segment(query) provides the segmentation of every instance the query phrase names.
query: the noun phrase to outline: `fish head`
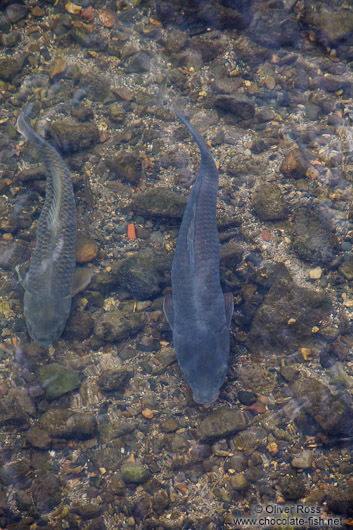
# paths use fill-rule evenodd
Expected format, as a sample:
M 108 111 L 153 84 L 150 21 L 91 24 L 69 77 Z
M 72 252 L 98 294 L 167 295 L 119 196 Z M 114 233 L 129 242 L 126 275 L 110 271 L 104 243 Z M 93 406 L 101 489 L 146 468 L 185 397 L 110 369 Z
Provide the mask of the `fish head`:
M 27 289 L 24 296 L 24 312 L 28 331 L 31 337 L 35 342 L 44 346 L 49 347 L 55 339 L 56 339 L 62 334 L 68 317 L 70 313 L 71 305 L 71 296 L 60 298 L 49 295 L 44 296 L 40 294 L 36 295 L 31 294 Z
M 178 335 L 178 333 L 174 333 L 174 344 L 179 365 L 183 375 L 191 388 L 194 401 L 200 404 L 209 404 L 217 400 L 220 388 L 224 381 L 227 373 L 229 350 L 229 329 L 225 326 L 221 333 L 196 333 L 192 336 Z

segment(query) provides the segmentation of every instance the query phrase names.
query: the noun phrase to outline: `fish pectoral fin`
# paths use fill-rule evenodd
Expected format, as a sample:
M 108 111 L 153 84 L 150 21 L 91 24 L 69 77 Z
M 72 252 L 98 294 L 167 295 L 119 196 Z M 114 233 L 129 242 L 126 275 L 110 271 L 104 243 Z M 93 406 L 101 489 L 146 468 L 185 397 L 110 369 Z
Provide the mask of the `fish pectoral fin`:
M 172 296 L 171 294 L 167 294 L 164 298 L 163 305 L 163 310 L 166 317 L 171 328 L 173 329 L 174 327 L 174 312 Z
M 234 301 L 233 294 L 230 292 L 226 293 L 223 293 L 224 297 L 225 306 L 226 314 L 226 319 L 228 327 L 229 329 L 231 322 L 231 320 L 234 308 Z
M 76 268 L 74 272 L 74 275 L 71 287 L 71 296 L 73 297 L 79 292 L 85 289 L 90 282 L 92 277 L 92 272 L 90 269 L 86 268 Z
M 18 279 L 21 285 L 24 289 L 26 289 L 26 285 L 25 280 L 26 274 L 28 270 L 29 266 L 28 264 L 23 264 L 21 265 L 16 265 L 15 268 L 16 272 L 18 276 Z

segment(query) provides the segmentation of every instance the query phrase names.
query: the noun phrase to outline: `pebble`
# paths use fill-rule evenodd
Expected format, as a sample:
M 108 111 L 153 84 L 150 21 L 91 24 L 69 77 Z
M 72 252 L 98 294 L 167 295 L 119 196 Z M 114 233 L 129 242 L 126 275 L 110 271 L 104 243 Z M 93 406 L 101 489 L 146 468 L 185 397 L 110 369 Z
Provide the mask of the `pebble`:
M 102 315 L 97 315 L 94 319 L 94 336 L 99 339 L 103 340 L 105 342 L 119 342 L 135 334 L 143 328 L 143 324 L 140 314 L 131 312 L 125 313 L 119 310 L 109 311 Z
M 46 430 L 37 425 L 33 425 L 26 433 L 26 441 L 33 447 L 40 449 L 44 449 L 50 446 L 51 440 L 50 436 Z
M 176 420 L 172 418 L 168 418 L 168 419 L 163 422 L 162 421 L 161 428 L 162 432 L 168 433 L 175 432 L 179 427 L 179 425 Z
M 44 11 L 40 6 L 36 5 L 31 11 L 31 15 L 38 18 L 42 17 L 44 15 Z
M 305 494 L 305 485 L 302 479 L 297 477 L 286 476 L 280 479 L 280 484 L 285 500 L 295 501 L 304 496 Z
M 50 63 L 49 68 L 49 77 L 52 81 L 55 77 L 64 73 L 67 67 L 67 66 L 66 62 L 61 58 L 59 58 Z
M 253 119 L 255 114 L 255 105 L 247 96 L 243 95 L 218 95 L 215 99 L 215 106 L 221 109 L 226 112 L 234 114 L 240 118 L 244 120 Z
M 46 398 L 50 400 L 56 399 L 65 394 L 72 391 L 80 386 L 80 374 L 76 371 L 56 363 L 52 363 L 41 367 L 39 372 L 40 376 L 40 381 L 45 390 Z
M 125 101 L 132 101 L 135 97 L 135 95 L 133 91 L 129 88 L 127 87 L 121 86 L 119 87 L 113 87 L 113 92 L 121 99 Z
M 141 178 L 142 174 L 142 164 L 141 159 L 132 153 L 130 152 L 122 151 L 113 158 L 106 161 L 106 165 L 110 170 L 114 177 L 122 179 L 129 183 L 134 185 L 138 184 Z
M 344 515 L 348 517 L 353 517 L 353 482 L 349 482 L 346 484 L 341 484 L 338 486 L 330 486 L 326 499 L 328 509 L 333 512 Z
M 245 456 L 241 453 L 236 453 L 235 455 L 231 456 L 226 464 L 225 469 L 227 470 L 231 470 L 236 472 L 240 472 L 244 470 L 247 466 L 247 460 Z
M 317 267 L 315 268 L 310 270 L 309 273 L 309 278 L 312 279 L 320 279 L 322 274 L 322 270 L 321 267 Z
M 152 409 L 146 408 L 142 410 L 141 413 L 146 419 L 152 419 L 154 415 L 153 411 L 151 410 Z
M 87 236 L 82 236 L 78 235 L 76 242 L 76 262 L 80 264 L 87 263 L 93 261 L 97 257 L 98 253 L 98 246 L 95 240 Z
M 110 392 L 123 390 L 127 385 L 133 375 L 132 370 L 123 368 L 124 369 L 116 369 L 114 370 L 110 369 L 102 371 L 102 372 L 98 379 L 98 384 L 101 389 Z
M 262 427 L 258 427 L 254 426 L 242 431 L 237 434 L 231 439 L 230 444 L 232 449 L 239 451 L 244 451 L 250 450 L 255 448 L 263 441 L 266 436 L 266 431 Z
M 291 464 L 294 468 L 303 469 L 307 469 L 311 467 L 312 467 L 313 455 L 311 451 L 309 450 L 303 450 L 300 454 L 292 458 Z
M 266 86 L 269 90 L 273 90 L 274 89 L 276 85 L 276 81 L 275 81 L 274 77 L 270 76 L 267 76 L 264 80 L 264 82 Z
M 270 220 L 272 221 L 284 219 L 287 215 L 287 211 L 288 209 L 287 204 L 283 196 L 280 186 L 274 183 L 264 183 L 257 187 L 253 193 L 252 202 L 253 207 L 260 219 L 265 220 Z
M 253 362 L 249 361 L 239 366 L 238 377 L 244 387 L 248 389 L 256 388 L 257 392 L 272 392 L 275 386 L 276 382 L 276 375 L 268 371 L 265 367 Z
M 301 258 L 307 261 L 315 263 L 326 264 L 331 262 L 335 256 L 338 245 L 338 240 L 335 233 L 332 219 L 328 216 L 324 210 L 317 206 L 313 206 L 309 208 L 305 206 L 296 209 L 294 218 L 292 244 L 293 248 Z
M 234 410 L 223 407 L 221 407 L 207 415 L 202 421 L 199 428 L 201 441 L 213 440 L 222 438 L 238 431 L 246 429 L 250 422 L 250 415 L 245 411 Z
M 186 495 L 188 490 L 186 484 L 181 483 L 177 483 L 173 486 L 184 495 Z
M 145 192 L 137 194 L 133 199 L 129 207 L 135 212 L 143 216 L 169 219 L 174 220 L 181 220 L 187 203 L 187 198 L 175 192 L 167 190 L 166 188 L 157 188 L 152 189 Z
M 164 250 L 158 250 L 151 246 L 140 250 L 138 253 L 122 260 L 113 266 L 113 273 L 117 283 L 120 287 L 140 300 L 150 300 L 160 294 L 163 286 L 168 282 L 170 272 L 172 256 Z
M 34 504 L 41 513 L 46 512 L 54 508 L 60 503 L 62 494 L 60 481 L 53 471 L 49 471 L 41 469 L 34 480 L 30 489 L 31 494 Z
M 97 422 L 95 417 L 91 414 L 78 412 L 74 413 L 68 409 L 56 408 L 54 409 L 50 409 L 41 416 L 39 420 L 39 425 L 42 429 L 46 430 L 49 435 L 54 438 L 63 438 L 68 439 L 72 438 L 82 440 L 93 438 L 97 433 Z
M 125 68 L 126 73 L 130 74 L 133 73 L 144 73 L 149 72 L 150 68 L 150 64 L 152 56 L 150 53 L 143 50 L 136 53 L 129 59 Z
M 99 131 L 95 123 L 78 123 L 71 119 L 64 119 L 51 122 L 49 122 L 47 131 L 49 136 L 53 138 L 60 150 L 64 153 L 72 153 L 83 150 L 95 144 L 99 141 Z
M 25 58 L 25 55 L 16 58 L 12 57 L 11 59 L 6 57 L 0 59 L 0 79 L 4 81 L 11 81 L 21 70 L 23 66 Z
M 124 419 L 113 419 L 108 422 L 100 422 L 98 426 L 99 435 L 99 439 L 100 443 L 105 444 L 109 444 L 113 440 L 120 437 L 125 436 L 131 433 L 135 430 L 136 426 L 135 422 L 130 420 L 128 421 Z
M 353 420 L 351 407 L 337 394 L 333 394 L 328 386 L 316 379 L 302 376 L 297 378 L 291 386 L 291 390 L 296 398 L 301 398 L 305 395 L 305 401 L 303 405 L 304 409 L 320 427 L 325 433 L 329 433 L 335 435 L 349 431 L 352 427 Z
M 99 10 L 99 18 L 103 25 L 108 28 L 112 28 L 114 25 L 114 14 L 106 8 L 102 8 L 104 9 Z
M 65 340 L 74 341 L 82 341 L 86 339 L 92 332 L 94 324 L 93 319 L 91 315 L 88 311 L 76 311 L 69 319 L 64 330 L 63 336 Z
M 269 242 L 271 239 L 271 232 L 267 230 L 262 230 L 261 232 L 261 236 L 264 241 Z
M 129 483 L 141 484 L 146 482 L 150 477 L 150 473 L 146 467 L 138 464 L 124 464 L 121 468 L 121 474 L 124 482 Z
M 298 148 L 295 148 L 288 151 L 280 167 L 280 170 L 286 177 L 291 178 L 299 179 L 300 178 L 305 178 L 307 171 L 310 166 L 306 153 L 302 150 Z
M 25 18 L 28 12 L 28 8 L 24 5 L 22 4 L 18 4 L 14 3 L 7 7 L 6 12 L 6 14 L 12 23 L 15 23 L 24 18 Z
M 238 398 L 241 404 L 246 405 L 252 405 L 257 400 L 257 396 L 254 392 L 248 391 L 242 391 L 242 390 L 238 392 Z
M 82 18 L 87 21 L 91 23 L 94 19 L 94 10 L 92 6 L 88 6 L 87 8 L 83 9 L 83 11 L 81 13 Z
M 238 491 L 242 491 L 248 488 L 250 485 L 248 482 L 244 473 L 235 473 L 237 474 L 231 476 L 230 482 L 232 489 Z
M 73 3 L 70 1 L 68 1 L 65 5 L 65 9 L 67 12 L 71 14 L 76 15 L 80 14 L 82 10 L 82 7 Z
M 344 260 L 344 262 L 340 265 L 339 270 L 342 275 L 349 281 L 353 279 L 353 256 L 349 256 L 348 258 Z

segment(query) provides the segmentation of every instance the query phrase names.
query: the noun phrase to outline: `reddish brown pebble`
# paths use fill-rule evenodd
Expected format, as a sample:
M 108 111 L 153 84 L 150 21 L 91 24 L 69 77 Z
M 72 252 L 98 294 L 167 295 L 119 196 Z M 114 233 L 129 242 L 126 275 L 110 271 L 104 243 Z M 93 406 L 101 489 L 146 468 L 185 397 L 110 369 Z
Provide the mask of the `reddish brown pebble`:
M 187 493 L 187 486 L 184 484 L 175 484 L 175 488 L 180 491 L 183 495 L 186 495 Z
M 88 7 L 82 11 L 81 15 L 83 19 L 89 22 L 92 22 L 94 19 L 94 11 L 92 6 L 90 6 Z
M 266 230 L 262 230 L 261 235 L 262 239 L 267 242 L 271 240 L 271 235 L 270 231 Z
M 254 414 L 264 414 L 266 411 L 266 406 L 262 401 L 258 400 L 256 402 L 246 408 L 249 410 Z
M 147 419 L 152 419 L 154 415 L 152 410 L 148 408 L 145 409 L 141 411 L 143 412 L 141 412 L 143 416 Z

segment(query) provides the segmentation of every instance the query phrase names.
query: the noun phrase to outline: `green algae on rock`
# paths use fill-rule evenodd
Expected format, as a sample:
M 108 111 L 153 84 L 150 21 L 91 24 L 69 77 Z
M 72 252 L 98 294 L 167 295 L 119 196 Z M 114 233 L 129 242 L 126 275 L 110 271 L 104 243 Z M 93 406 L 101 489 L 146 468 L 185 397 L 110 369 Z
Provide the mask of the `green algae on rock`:
M 173 220 L 181 220 L 187 203 L 187 198 L 177 193 L 170 191 L 165 188 L 156 188 L 136 195 L 131 202 L 130 207 L 134 212 L 147 217 L 163 218 Z
M 287 203 L 283 196 L 280 186 L 274 183 L 265 183 L 256 188 L 253 194 L 252 200 L 253 208 L 255 209 L 256 213 L 260 219 L 274 221 L 283 219 L 287 217 L 288 211 Z
M 127 291 L 141 300 L 148 300 L 158 295 L 161 291 L 163 285 L 167 285 L 169 281 L 171 262 L 171 257 L 165 250 L 158 250 L 152 247 L 146 247 L 135 254 L 122 260 L 114 265 L 113 272 L 117 280 L 117 284 Z
M 293 237 L 292 246 L 296 253 L 304 260 L 320 264 L 330 264 L 335 256 L 338 246 L 338 241 L 337 237 L 333 232 L 333 228 L 328 218 L 319 208 L 315 207 L 301 207 L 296 210 L 293 228 Z
M 68 409 L 56 408 L 58 409 L 50 409 L 41 416 L 39 420 L 39 426 L 47 431 L 48 434 L 53 438 L 76 439 L 83 440 L 91 438 L 95 436 L 97 432 L 97 423 L 96 419 L 92 414 L 84 413 L 75 413 Z
M 304 496 L 306 491 L 304 481 L 300 478 L 296 476 L 287 476 L 280 479 L 280 485 L 283 495 L 285 499 L 291 501 L 295 501 Z
M 275 280 L 261 305 L 256 311 L 249 332 L 247 345 L 251 351 L 255 352 L 292 351 L 312 339 L 314 326 L 318 326 L 322 318 L 329 313 L 331 306 L 331 301 L 324 291 L 317 291 L 297 286 L 290 278 Z
M 352 432 L 353 426 L 352 406 L 344 399 L 337 394 L 332 393 L 330 388 L 320 381 L 303 375 L 291 385 L 291 389 L 295 397 L 303 399 L 303 407 L 324 433 L 335 435 L 344 434 L 348 432 Z
M 70 119 L 53 121 L 48 127 L 48 133 L 62 152 L 66 153 L 70 153 L 83 150 L 97 143 L 99 138 L 99 132 L 95 123 L 78 123 Z
M 131 152 L 126 151 L 122 151 L 116 155 L 112 158 L 107 160 L 106 163 L 107 166 L 110 170 L 114 177 L 119 178 L 125 180 L 131 184 L 134 185 L 138 184 L 141 178 L 142 174 L 142 164 L 141 159 Z
M 150 472 L 145 466 L 137 464 L 124 464 L 121 468 L 121 474 L 124 482 L 129 483 L 141 484 L 147 481 L 150 477 Z
M 47 399 L 54 400 L 65 394 L 74 390 L 80 386 L 80 377 L 79 372 L 58 364 L 57 363 L 53 363 L 43 366 L 40 370 L 40 381 L 44 389 Z
M 94 337 L 104 342 L 119 342 L 135 334 L 143 328 L 143 324 L 140 314 L 130 311 L 126 312 L 118 310 L 110 311 L 98 316 L 94 320 Z

